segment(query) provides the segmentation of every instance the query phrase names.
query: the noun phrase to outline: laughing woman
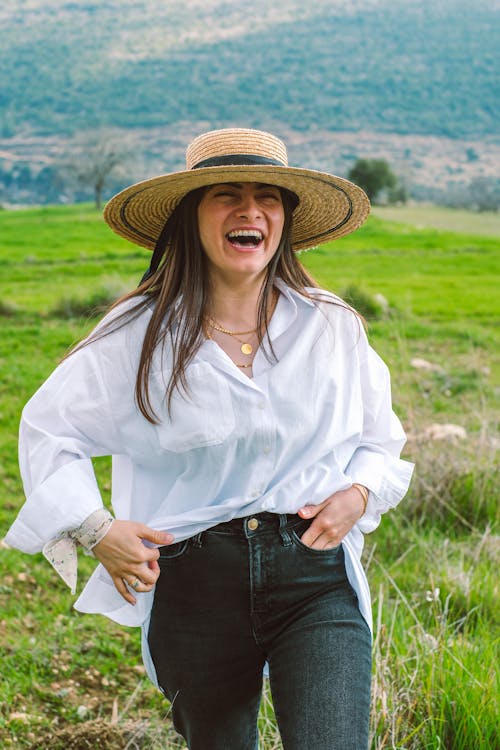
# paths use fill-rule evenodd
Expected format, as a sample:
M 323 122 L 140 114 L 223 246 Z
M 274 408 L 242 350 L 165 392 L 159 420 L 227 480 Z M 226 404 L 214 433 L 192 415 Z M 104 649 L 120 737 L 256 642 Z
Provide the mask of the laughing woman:
M 413 467 L 398 458 L 405 436 L 392 410 L 388 369 L 369 345 L 359 316 L 339 298 L 318 288 L 297 258 L 296 251 L 336 239 L 357 229 L 368 215 L 369 203 L 361 188 L 333 175 L 288 166 L 285 145 L 272 135 L 255 130 L 231 129 L 202 134 L 188 146 L 186 170 L 133 185 L 108 202 L 104 218 L 115 232 L 153 251 L 150 267 L 139 288 L 121 299 L 91 334 L 60 365 L 24 408 L 20 434 L 20 461 L 27 499 L 5 541 L 27 553 L 42 551 L 74 591 L 76 584 L 76 546 L 90 548 L 100 563 L 75 604 L 80 611 L 102 613 L 122 624 L 142 626 L 144 660 L 150 676 L 172 703 L 172 720 L 191 750 L 254 750 L 257 746 L 257 720 L 264 669 L 268 670 L 276 717 L 285 750 L 367 750 L 371 662 L 371 616 L 368 586 L 360 560 L 364 534 L 375 529 L 383 512 L 397 504 L 406 491 Z M 104 509 L 92 467 L 92 456 L 113 455 L 113 515 Z

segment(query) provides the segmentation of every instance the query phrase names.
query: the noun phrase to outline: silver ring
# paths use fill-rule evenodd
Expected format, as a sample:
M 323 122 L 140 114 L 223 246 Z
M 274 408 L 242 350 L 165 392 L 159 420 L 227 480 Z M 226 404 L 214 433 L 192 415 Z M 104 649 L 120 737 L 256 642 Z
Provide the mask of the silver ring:
M 140 583 L 139 579 L 136 578 L 130 585 L 134 590 L 137 590 L 138 586 L 139 588 Z

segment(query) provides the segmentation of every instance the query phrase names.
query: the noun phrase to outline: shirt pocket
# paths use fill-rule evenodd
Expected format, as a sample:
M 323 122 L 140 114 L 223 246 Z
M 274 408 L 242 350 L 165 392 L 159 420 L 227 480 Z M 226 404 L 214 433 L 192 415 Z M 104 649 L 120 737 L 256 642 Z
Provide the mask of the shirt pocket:
M 183 388 L 174 390 L 169 415 L 165 397 L 167 384 L 164 374 L 158 371 L 152 373 L 152 384 L 156 396 L 162 403 L 157 412 L 161 419 L 161 423 L 155 426 L 158 439 L 163 449 L 177 453 L 199 448 L 219 445 L 229 437 L 235 428 L 235 418 L 229 386 L 213 368 L 203 362 L 188 366 L 186 372 L 187 392 Z

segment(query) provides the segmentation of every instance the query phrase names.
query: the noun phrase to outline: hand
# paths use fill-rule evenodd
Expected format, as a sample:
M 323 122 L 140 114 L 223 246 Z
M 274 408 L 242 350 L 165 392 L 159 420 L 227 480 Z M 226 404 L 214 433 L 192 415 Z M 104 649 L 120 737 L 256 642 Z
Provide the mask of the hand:
M 160 571 L 158 563 L 159 553 L 158 548 L 150 548 L 142 544 L 143 539 L 158 545 L 165 545 L 171 543 L 174 537 L 170 534 L 152 529 L 143 524 L 131 521 L 114 520 L 105 536 L 92 550 L 95 556 L 103 565 L 110 575 L 117 590 L 128 603 L 135 604 L 136 600 L 125 584 L 125 580 L 129 585 L 135 584 L 133 588 L 138 592 L 146 592 L 151 590 L 158 579 Z
M 298 511 L 302 518 L 314 518 L 313 522 L 301 537 L 301 541 L 308 546 L 316 550 L 328 549 L 339 545 L 345 536 L 360 518 L 364 511 L 364 502 L 360 492 L 354 486 L 347 489 L 336 492 L 320 504 L 313 506 L 305 506 Z

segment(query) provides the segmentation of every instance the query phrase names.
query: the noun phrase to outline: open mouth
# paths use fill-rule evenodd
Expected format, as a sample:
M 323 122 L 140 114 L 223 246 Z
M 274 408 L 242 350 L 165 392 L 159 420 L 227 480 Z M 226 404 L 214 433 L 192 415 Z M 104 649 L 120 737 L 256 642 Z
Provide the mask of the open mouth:
M 228 232 L 226 236 L 229 242 L 235 247 L 241 249 L 255 249 L 260 245 L 264 238 L 263 234 L 257 230 L 242 230 L 235 230 Z

